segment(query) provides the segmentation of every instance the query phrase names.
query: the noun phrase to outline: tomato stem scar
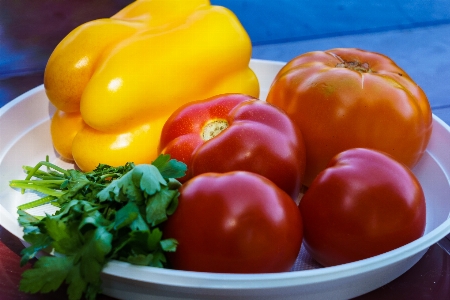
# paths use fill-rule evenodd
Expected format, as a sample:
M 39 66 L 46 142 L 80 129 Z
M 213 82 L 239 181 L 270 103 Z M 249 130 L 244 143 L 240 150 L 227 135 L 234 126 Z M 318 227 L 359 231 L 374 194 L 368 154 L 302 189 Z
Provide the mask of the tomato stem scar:
M 216 119 L 210 121 L 203 126 L 202 133 L 202 139 L 206 141 L 207 141 L 213 138 L 219 134 L 227 128 L 228 128 L 228 124 L 229 125 L 227 121 L 223 119 Z
M 368 63 L 366 62 L 362 63 L 358 61 L 344 61 L 337 64 L 336 67 L 341 68 L 346 68 L 363 73 L 371 73 L 372 71 L 370 68 Z

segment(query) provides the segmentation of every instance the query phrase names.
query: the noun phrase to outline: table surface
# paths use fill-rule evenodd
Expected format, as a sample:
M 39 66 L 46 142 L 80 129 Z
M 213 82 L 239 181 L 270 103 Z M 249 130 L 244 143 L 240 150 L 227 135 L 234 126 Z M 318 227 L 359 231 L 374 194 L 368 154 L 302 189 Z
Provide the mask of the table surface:
M 315 50 L 324 50 L 337 47 L 355 47 L 382 53 L 393 59 L 427 92 L 434 114 L 450 125 L 450 44 L 450 1 L 443 0 L 425 1 L 406 1 L 394 0 L 370 2 L 355 0 L 345 0 L 329 2 L 324 0 L 306 1 L 212 0 L 213 4 L 223 5 L 233 10 L 239 18 L 253 40 L 253 58 L 283 61 L 287 61 L 302 53 Z M 100 0 L 93 2 L 86 0 L 70 1 L 42 0 L 0 1 L 0 107 L 16 97 L 43 82 L 43 72 L 48 58 L 55 46 L 70 30 L 89 20 L 110 16 L 132 1 L 128 0 Z M 390 283 L 356 299 L 450 299 L 450 256 L 437 245 L 432 245 L 418 263 L 405 273 Z M 20 252 L 23 248 L 21 241 L 0 226 L 0 299 L 47 299 L 51 296 L 66 299 L 64 288 L 47 295 L 29 295 L 19 291 L 18 286 L 22 272 L 32 266 L 19 267 Z M 98 299 L 113 299 L 101 294 Z

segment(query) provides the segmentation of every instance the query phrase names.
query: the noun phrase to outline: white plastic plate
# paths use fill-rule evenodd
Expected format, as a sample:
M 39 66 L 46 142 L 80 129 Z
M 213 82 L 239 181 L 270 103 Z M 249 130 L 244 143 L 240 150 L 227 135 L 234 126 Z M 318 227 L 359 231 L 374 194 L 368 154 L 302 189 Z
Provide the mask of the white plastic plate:
M 431 246 L 450 232 L 450 187 L 449 183 L 450 167 L 450 127 L 433 115 L 433 133 L 425 155 L 413 171 L 421 182 L 426 196 L 427 212 L 426 232 L 423 237 L 402 247 L 375 257 L 343 265 L 325 268 L 320 268 L 303 249 L 294 267 L 295 271 L 273 274 L 250 274 L 240 275 L 191 272 L 135 266 L 126 263 L 115 261 L 110 262 L 103 271 L 104 293 L 120 299 L 297 299 L 348 299 L 371 291 L 395 279 L 414 265 Z M 34 194 L 23 194 L 9 187 L 9 180 L 24 178 L 21 166 L 26 165 L 34 165 L 49 155 L 51 161 L 66 168 L 74 166 L 60 160 L 53 150 L 49 130 L 49 120 L 55 109 L 49 102 L 45 94 L 43 86 L 39 86 L 12 101 L 0 109 L 0 224 L 17 237 L 22 238 L 22 231 L 18 224 L 16 209 L 18 205 L 30 201 Z M 285 63 L 259 60 L 252 60 L 251 65 L 258 76 L 262 88 L 261 99 L 265 99 L 268 90 L 275 75 Z

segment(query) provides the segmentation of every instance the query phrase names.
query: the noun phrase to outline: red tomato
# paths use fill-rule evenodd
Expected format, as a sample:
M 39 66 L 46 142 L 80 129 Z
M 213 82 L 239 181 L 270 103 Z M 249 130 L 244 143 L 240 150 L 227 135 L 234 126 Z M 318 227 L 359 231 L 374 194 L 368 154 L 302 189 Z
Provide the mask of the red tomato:
M 207 173 L 195 177 L 183 185 L 180 191 L 179 204 L 174 214 L 167 220 L 163 231 L 165 238 L 175 238 L 179 243 L 176 252 L 167 254 L 168 260 L 173 268 L 183 270 L 228 273 L 265 273 L 289 271 L 293 265 L 298 255 L 302 240 L 302 222 L 300 212 L 295 202 L 272 182 L 263 176 L 248 172 L 237 171 L 223 174 Z
M 355 49 L 333 49 L 326 51 L 319 51 L 306 53 L 293 59 L 280 70 L 269 91 L 267 101 L 283 109 L 300 128 L 303 135 L 307 153 L 305 180 L 305 184 L 309 185 L 317 174 L 324 169 L 328 162 L 334 155 L 351 148 L 373 148 L 390 154 L 396 159 L 411 168 L 419 161 L 427 146 L 432 130 L 432 113 L 427 97 L 420 87 L 400 68 L 389 58 L 381 54 Z
M 304 246 L 316 261 L 325 266 L 338 265 L 363 259 L 387 252 L 404 245 L 417 239 L 423 235 L 425 227 L 426 215 L 425 198 L 419 182 L 409 169 L 384 153 L 373 150 L 360 148 L 345 151 L 339 154 L 332 159 L 326 169 L 318 175 L 302 198 L 299 206 L 302 214 L 304 227 Z
M 214 172 L 221 173 L 240 170 L 257 173 L 270 179 L 293 198 L 298 197 L 302 183 L 305 165 L 305 150 L 302 135 L 299 129 L 283 111 L 276 107 L 265 102 L 246 95 L 236 94 L 225 94 L 185 105 L 173 113 L 163 126 L 159 150 L 184 163 L 188 166 L 187 176 L 182 181 L 206 172 Z

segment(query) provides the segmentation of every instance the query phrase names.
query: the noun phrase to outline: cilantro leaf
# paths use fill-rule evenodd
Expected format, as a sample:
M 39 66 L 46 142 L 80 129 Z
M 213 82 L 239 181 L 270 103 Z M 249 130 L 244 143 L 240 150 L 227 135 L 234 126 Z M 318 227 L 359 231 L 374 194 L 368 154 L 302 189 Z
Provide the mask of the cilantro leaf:
M 139 210 L 135 203 L 135 202 L 130 201 L 124 206 L 119 210 L 117 212 L 115 218 L 114 229 L 117 230 L 129 225 L 138 218 L 139 214 Z
M 21 291 L 29 293 L 35 293 L 40 292 L 45 293 L 57 290 L 64 281 L 72 267 L 73 263 L 73 257 L 65 256 L 58 257 L 54 256 L 43 256 L 34 265 L 32 269 L 29 269 L 23 272 L 19 288 Z
M 177 247 L 178 243 L 175 239 L 171 238 L 163 240 L 161 240 L 160 243 L 163 250 L 167 252 L 175 252 Z
M 170 190 L 167 188 L 162 188 L 160 192 L 149 197 L 147 201 L 146 210 L 146 218 L 147 222 L 153 226 L 155 226 L 161 223 L 167 219 L 167 210 L 170 206 L 172 202 L 176 197 L 177 199 L 179 194 L 178 190 Z
M 92 294 L 91 292 L 88 296 L 88 284 L 83 278 L 80 268 L 72 267 L 71 267 L 66 277 L 65 281 L 68 285 L 68 291 L 69 299 L 81 299 L 84 291 L 86 294 L 86 298 L 89 299 L 96 299 L 94 298 L 96 297 L 92 298 Z M 96 289 L 100 289 L 98 288 L 96 287 Z
M 85 242 L 82 247 L 81 252 L 79 264 L 80 264 L 81 273 L 87 282 L 96 284 L 100 282 L 100 274 L 103 267 L 106 262 L 106 256 L 112 250 L 111 243 L 113 236 L 110 232 L 103 227 L 99 227 L 86 233 L 84 237 L 85 238 Z
M 55 217 L 50 217 L 50 216 L 42 220 L 44 227 L 45 225 L 46 233 L 54 242 L 52 244 L 56 251 L 62 253 L 71 254 L 78 249 L 82 242 L 80 234 L 77 228 L 77 225 L 72 222 L 65 222 L 63 219 L 62 221 Z
M 24 234 L 31 233 L 39 233 L 40 231 L 39 227 L 37 227 L 38 222 L 39 224 L 39 219 L 33 216 L 22 210 L 17 210 L 19 216 L 18 219 L 19 224 L 23 227 Z
M 164 178 L 179 178 L 184 177 L 188 166 L 182 162 L 172 159 L 170 159 L 170 155 L 168 154 L 160 154 L 156 160 L 152 162 L 152 166 L 153 165 L 158 168 L 159 171 Z
M 114 181 L 105 188 L 99 192 L 98 192 L 97 196 L 101 202 L 106 201 L 110 201 L 125 202 L 129 200 L 139 202 L 143 199 L 142 193 L 139 189 L 139 187 L 134 184 L 133 180 L 132 171 L 129 172 L 122 177 Z
M 152 165 L 138 165 L 132 172 L 133 180 L 134 184 L 138 187 L 147 195 L 153 195 L 161 190 L 161 186 L 167 185 L 166 181 L 156 167 Z
M 28 248 L 24 248 L 21 252 L 22 258 L 21 256 L 20 266 L 24 266 L 28 261 L 36 256 L 38 252 L 46 249 L 51 245 L 52 239 L 47 235 L 40 233 L 30 233 L 32 234 L 28 234 L 24 235 L 24 240 L 31 244 Z

